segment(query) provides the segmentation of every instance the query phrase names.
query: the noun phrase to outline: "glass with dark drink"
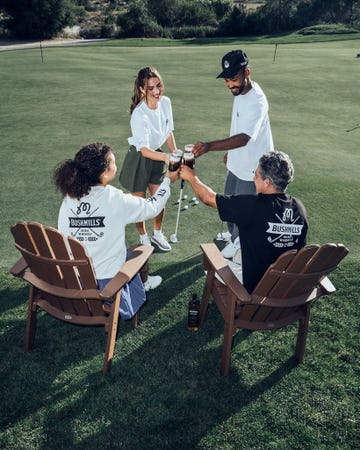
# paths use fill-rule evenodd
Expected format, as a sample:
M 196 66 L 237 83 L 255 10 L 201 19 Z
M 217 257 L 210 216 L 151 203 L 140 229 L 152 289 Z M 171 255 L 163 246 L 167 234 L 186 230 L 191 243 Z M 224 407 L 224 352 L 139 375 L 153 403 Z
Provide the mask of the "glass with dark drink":
M 168 170 L 173 172 L 177 171 L 180 167 L 181 166 L 181 162 L 182 152 L 179 150 L 177 150 L 170 154 L 170 157 Z
M 193 150 L 194 145 L 192 144 L 189 144 L 185 145 L 185 151 L 183 155 L 183 164 L 186 165 L 192 169 L 194 168 L 195 162 L 195 158 L 192 150 Z

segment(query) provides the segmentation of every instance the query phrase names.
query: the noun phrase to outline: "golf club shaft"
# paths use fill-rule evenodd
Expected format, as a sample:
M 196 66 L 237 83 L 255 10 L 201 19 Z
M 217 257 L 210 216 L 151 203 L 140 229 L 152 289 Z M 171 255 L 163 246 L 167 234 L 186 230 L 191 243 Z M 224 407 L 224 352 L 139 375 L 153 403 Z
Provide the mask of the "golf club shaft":
M 178 207 L 176 223 L 175 230 L 175 236 L 177 236 L 177 232 L 178 228 L 180 213 L 181 209 L 181 205 L 183 193 L 183 181 L 182 179 L 180 194 Z

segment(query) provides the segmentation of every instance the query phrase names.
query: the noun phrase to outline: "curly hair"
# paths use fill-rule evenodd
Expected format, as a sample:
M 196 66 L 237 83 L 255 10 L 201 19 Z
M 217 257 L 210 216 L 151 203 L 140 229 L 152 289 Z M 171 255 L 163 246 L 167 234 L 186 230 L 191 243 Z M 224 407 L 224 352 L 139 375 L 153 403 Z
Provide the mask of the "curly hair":
M 134 83 L 134 93 L 132 97 L 132 102 L 130 106 L 130 115 L 139 103 L 146 97 L 146 93 L 144 94 L 141 90 L 141 88 L 146 91 L 147 84 L 147 80 L 151 78 L 158 78 L 161 82 L 163 89 L 164 87 L 163 81 L 159 73 L 156 68 L 150 66 L 141 69 L 138 73 Z
M 294 169 L 293 164 L 290 158 L 286 153 L 279 151 L 274 151 L 266 153 L 260 158 L 259 163 L 259 168 L 262 179 L 270 179 L 274 187 L 279 190 L 285 191 L 289 183 L 293 182 L 294 176 Z
M 91 186 L 92 187 L 100 183 L 100 176 L 109 166 L 109 160 L 108 155 L 113 149 L 104 143 L 97 142 L 89 144 L 83 147 L 78 151 L 73 159 L 68 159 L 59 164 L 54 171 L 53 177 L 56 188 L 61 192 L 63 196 L 67 196 L 78 199 L 90 193 Z

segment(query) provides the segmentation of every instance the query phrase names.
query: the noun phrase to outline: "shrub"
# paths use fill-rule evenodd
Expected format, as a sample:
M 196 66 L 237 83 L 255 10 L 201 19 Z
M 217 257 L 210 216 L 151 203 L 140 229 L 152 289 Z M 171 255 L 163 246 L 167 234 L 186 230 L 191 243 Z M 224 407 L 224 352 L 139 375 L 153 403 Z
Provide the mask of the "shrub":
M 320 24 L 309 27 L 303 28 L 297 31 L 298 34 L 305 35 L 328 34 L 348 34 L 355 33 L 359 32 L 355 29 L 342 24 Z
M 117 17 L 117 24 L 122 29 L 122 33 L 124 37 L 163 37 L 163 29 L 149 13 L 145 3 L 141 0 L 134 0 L 126 13 L 120 13 Z
M 38 39 L 49 38 L 55 35 L 68 25 L 74 25 L 77 17 L 83 8 L 75 6 L 70 0 L 33 0 L 30 2 L 27 0 L 2 0 L 1 7 L 10 17 L 6 24 L 9 30 L 18 38 L 31 38 Z
M 213 26 L 185 26 L 181 27 L 176 27 L 167 29 L 171 35 L 171 38 L 175 39 L 198 38 L 208 37 L 212 37 L 217 36 L 218 28 Z
M 219 27 L 219 31 L 220 35 L 225 36 L 234 36 L 238 35 L 243 34 L 243 29 L 245 25 L 247 15 L 246 17 L 245 7 L 242 4 L 241 7 L 234 7 L 229 15 L 228 15 L 220 22 Z

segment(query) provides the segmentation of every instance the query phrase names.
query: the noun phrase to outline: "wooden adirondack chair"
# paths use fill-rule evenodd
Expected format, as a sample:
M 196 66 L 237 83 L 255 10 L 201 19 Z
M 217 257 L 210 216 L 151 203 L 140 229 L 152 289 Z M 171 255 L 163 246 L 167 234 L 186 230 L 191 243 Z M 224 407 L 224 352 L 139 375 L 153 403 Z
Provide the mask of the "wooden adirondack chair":
M 204 255 L 204 267 L 207 273 L 200 310 L 200 325 L 204 322 L 208 306 L 209 297 L 212 296 L 225 322 L 220 374 L 227 377 L 229 369 L 233 336 L 238 328 L 253 330 L 270 330 L 283 327 L 299 320 L 298 333 L 296 347 L 296 358 L 299 363 L 303 361 L 310 316 L 310 309 L 312 301 L 322 296 L 330 294 L 336 290 L 326 275 L 335 270 L 340 262 L 348 254 L 348 249 L 341 244 L 308 245 L 300 250 L 291 250 L 281 255 L 268 269 L 261 279 L 251 295 L 247 291 L 230 269 L 228 265 L 215 244 L 201 244 Z M 219 281 L 218 276 L 223 282 Z
M 154 248 L 150 246 L 136 246 L 132 248 L 133 256 L 124 265 L 121 270 L 107 285 L 102 291 L 98 290 L 93 266 L 84 246 L 72 237 L 66 238 L 54 228 L 43 226 L 36 222 L 19 222 L 10 229 L 15 239 L 15 246 L 21 252 L 22 256 L 10 271 L 14 276 L 22 278 L 30 284 L 26 331 L 25 348 L 28 352 L 33 345 L 35 337 L 37 320 L 37 310 L 41 308 L 54 317 L 68 323 L 83 325 L 103 325 L 108 336 L 103 369 L 104 376 L 110 368 L 113 356 L 118 325 L 120 299 L 123 286 L 139 272 L 143 275 L 148 272 L 148 260 Z M 138 312 L 132 319 L 133 328 L 138 325 Z

